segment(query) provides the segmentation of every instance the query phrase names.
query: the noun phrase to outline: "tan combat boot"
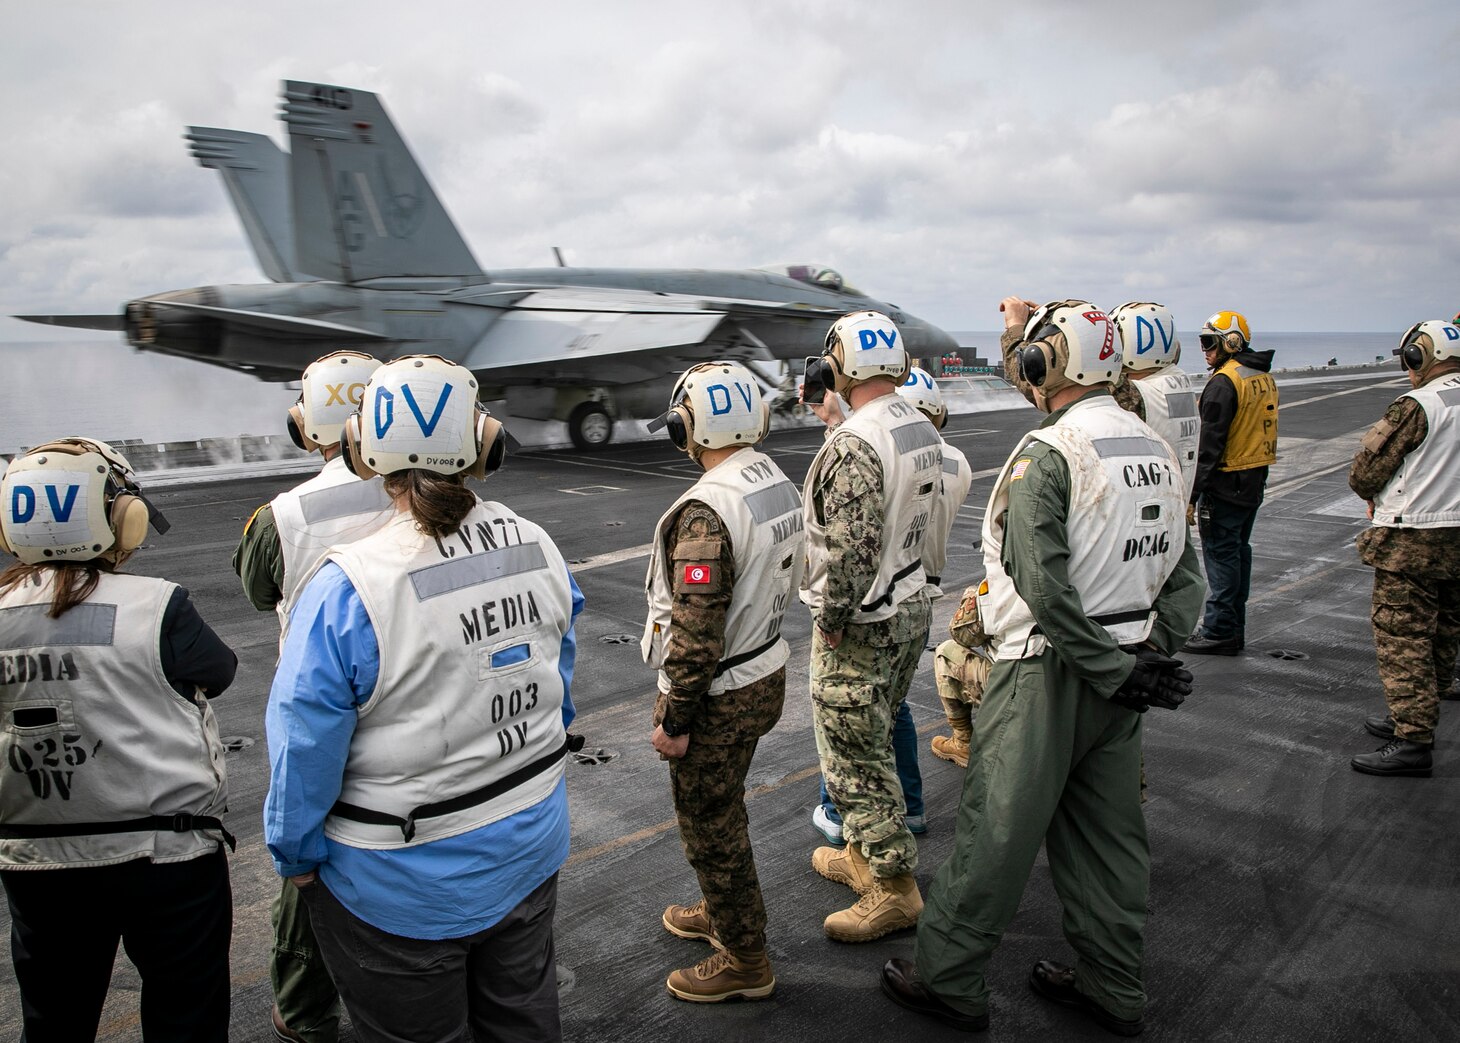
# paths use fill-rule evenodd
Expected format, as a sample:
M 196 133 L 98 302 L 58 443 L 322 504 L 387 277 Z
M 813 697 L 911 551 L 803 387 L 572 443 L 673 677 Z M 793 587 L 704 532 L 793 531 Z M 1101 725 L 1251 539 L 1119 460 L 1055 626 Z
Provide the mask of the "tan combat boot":
M 968 722 L 952 724 L 952 736 L 933 736 L 930 744 L 933 754 L 937 757 L 952 762 L 965 769 L 968 765 L 972 732 Z
M 866 858 L 860 849 L 859 843 L 852 841 L 843 848 L 823 846 L 813 850 L 812 867 L 823 877 L 849 886 L 859 895 L 866 894 L 872 887 L 874 878 Z
M 875 879 L 872 889 L 864 895 L 850 908 L 830 915 L 824 922 L 825 933 L 834 940 L 845 942 L 868 942 L 894 931 L 915 926 L 924 905 L 914 878 L 910 873 L 896 877 Z
M 667 907 L 662 918 L 662 923 L 667 930 L 678 937 L 695 940 L 704 940 L 714 944 L 716 940 L 713 933 L 713 929 L 708 913 L 704 898 L 688 906 L 673 904 Z
M 775 982 L 766 952 L 764 947 L 757 950 L 737 950 L 717 949 L 713 954 L 692 967 L 676 970 L 668 976 L 666 983 L 669 992 L 677 998 L 691 1002 L 714 1003 L 737 997 L 751 1000 L 766 998 L 774 992 Z

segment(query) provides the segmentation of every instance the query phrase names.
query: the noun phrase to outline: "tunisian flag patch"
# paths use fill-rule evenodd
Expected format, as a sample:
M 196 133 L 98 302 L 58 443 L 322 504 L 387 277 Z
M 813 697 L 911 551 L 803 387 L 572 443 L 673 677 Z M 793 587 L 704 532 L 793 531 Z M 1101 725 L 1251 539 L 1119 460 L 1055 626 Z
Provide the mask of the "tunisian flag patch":
M 710 584 L 712 577 L 711 566 L 703 564 L 691 564 L 684 567 L 683 583 L 688 584 Z

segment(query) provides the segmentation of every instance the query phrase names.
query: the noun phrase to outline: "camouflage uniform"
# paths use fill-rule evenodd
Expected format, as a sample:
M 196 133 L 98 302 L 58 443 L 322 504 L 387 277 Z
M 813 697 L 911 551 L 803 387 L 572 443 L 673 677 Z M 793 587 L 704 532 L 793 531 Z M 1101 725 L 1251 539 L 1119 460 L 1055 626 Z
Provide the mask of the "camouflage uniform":
M 814 509 L 825 528 L 825 540 L 830 552 L 826 597 L 813 634 L 810 683 L 816 741 L 826 787 L 842 817 L 847 842 L 859 842 L 876 877 L 889 878 L 912 873 L 917 864 L 917 845 L 904 820 L 904 797 L 897 773 L 891 738 L 894 716 L 912 683 L 930 626 L 931 606 L 925 590 L 903 601 L 890 619 L 864 624 L 849 622 L 872 586 L 881 556 L 885 516 L 881 464 L 871 445 L 852 434 L 838 436 L 814 487 Z M 842 642 L 833 650 L 822 635 L 842 632 Z
M 731 541 L 718 515 L 701 501 L 690 500 L 667 529 L 666 561 L 670 563 L 673 599 L 669 642 L 662 668 L 671 680 L 671 692 L 659 694 L 654 714 L 655 726 L 668 716 L 678 729 L 688 728 L 690 743 L 685 757 L 669 762 L 672 794 L 686 858 L 696 873 L 716 938 L 730 951 L 763 950 L 766 915 L 753 857 L 743 787 L 759 739 L 778 722 L 784 701 L 785 668 L 743 687 L 709 697 L 709 687 L 723 655 L 725 623 L 734 592 L 735 570 Z M 710 564 L 711 584 L 684 585 L 685 565 Z
M 1439 713 L 1439 695 L 1450 687 L 1460 643 L 1460 528 L 1410 528 L 1374 525 L 1356 539 L 1361 561 L 1375 568 L 1372 615 L 1379 672 L 1397 738 L 1432 744 Z M 1371 501 L 1397 472 L 1406 455 L 1422 443 L 1429 431 L 1424 411 L 1418 402 L 1408 397 L 1396 400 L 1367 435 L 1350 468 L 1349 483 L 1356 495 Z

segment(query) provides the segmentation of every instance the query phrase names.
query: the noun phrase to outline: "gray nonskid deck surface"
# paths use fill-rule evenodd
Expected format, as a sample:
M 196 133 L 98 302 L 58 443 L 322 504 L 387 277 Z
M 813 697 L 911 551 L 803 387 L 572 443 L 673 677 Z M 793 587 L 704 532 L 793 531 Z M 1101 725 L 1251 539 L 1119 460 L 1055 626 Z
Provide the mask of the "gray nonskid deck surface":
M 1248 652 L 1237 658 L 1191 658 L 1199 687 L 1181 712 L 1146 715 L 1147 815 L 1153 866 L 1146 958 L 1148 1040 L 1446 1040 L 1460 1037 L 1459 840 L 1452 825 L 1460 791 L 1460 759 L 1442 727 L 1433 780 L 1374 779 L 1350 771 L 1348 757 L 1378 745 L 1361 730 L 1362 716 L 1383 708 L 1368 623 L 1369 570 L 1359 564 L 1351 543 L 1366 522 L 1344 479 L 1357 437 L 1400 389 L 1388 375 L 1359 374 L 1352 382 L 1297 383 L 1284 390 L 1282 457 L 1257 524 Z M 613 755 L 606 763 L 569 769 L 574 852 L 561 877 L 557 931 L 565 1037 L 577 1040 L 774 1040 L 968 1038 L 893 1006 L 877 989 L 877 970 L 888 957 L 912 954 L 909 932 L 858 947 L 834 944 L 821 933 L 821 920 L 853 896 L 810 869 L 817 777 L 805 673 L 810 623 L 804 611 L 786 617 L 792 653 L 786 713 L 757 753 L 748 801 L 778 986 L 768 1002 L 702 1006 L 676 1002 L 663 990 L 666 973 L 706 955 L 706 946 L 672 937 L 659 924 L 664 904 L 698 897 L 673 824 L 666 770 L 648 745 L 652 679 L 638 657 L 645 545 L 658 514 L 694 479 L 695 467 L 664 444 L 648 442 L 591 455 L 521 453 L 481 490 L 545 526 L 575 566 L 588 603 L 578 625 L 577 730 Z M 227 563 L 239 529 L 254 507 L 298 479 L 274 478 L 165 489 L 158 494 L 174 531 L 136 558 L 134 569 L 182 582 L 242 661 L 236 686 L 214 704 L 224 733 L 254 741 L 229 757 L 235 905 L 233 1040 L 269 1040 L 268 905 L 278 885 L 261 840 L 260 810 L 268 776 L 261 720 L 278 637 L 273 617 L 249 608 Z M 1109 1038 L 1084 1020 L 1033 997 L 1024 979 L 1038 957 L 1071 958 L 1060 931 L 1060 911 L 1041 855 L 1020 910 L 989 967 L 994 1040 Z M 993 474 L 1036 413 L 1022 409 L 954 418 L 947 433 L 980 475 L 952 535 L 944 588 L 956 594 L 983 571 L 974 543 Z M 949 852 L 962 772 L 928 753 L 925 739 L 943 725 L 928 656 L 909 698 L 924 741 L 921 756 L 930 829 L 921 842 L 918 878 L 925 889 Z M 103 1040 L 135 1039 L 138 978 L 122 956 L 103 1021 Z M 767 448 L 799 483 L 821 438 L 815 430 L 774 434 Z M 0 1036 L 19 1036 L 18 1000 L 7 960 L 0 972 Z M 954 598 L 937 605 L 932 643 L 943 635 Z

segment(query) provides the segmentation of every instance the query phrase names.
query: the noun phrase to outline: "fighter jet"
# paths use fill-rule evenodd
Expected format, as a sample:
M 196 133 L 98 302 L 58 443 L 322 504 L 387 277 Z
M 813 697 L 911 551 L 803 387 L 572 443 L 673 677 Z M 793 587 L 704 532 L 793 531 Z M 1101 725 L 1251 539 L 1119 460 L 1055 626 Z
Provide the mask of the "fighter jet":
M 940 356 L 957 347 L 951 335 L 892 304 L 866 296 L 825 265 L 795 264 L 745 270 L 548 268 L 483 271 L 375 93 L 316 83 L 285 81 L 281 117 L 288 127 L 288 154 L 263 135 L 213 128 L 188 128 L 192 153 L 201 165 L 218 170 L 269 284 L 210 286 L 159 293 L 128 302 L 118 316 L 16 316 L 31 322 L 122 331 L 133 347 L 246 371 L 266 380 L 292 380 L 323 351 L 349 346 L 388 359 L 414 353 L 438 353 L 476 372 L 485 399 L 506 399 L 508 413 L 565 421 L 574 444 L 586 449 L 608 443 L 616 417 L 652 416 L 662 411 L 675 377 L 694 362 L 730 357 L 757 365 L 769 385 L 775 383 L 773 363 L 819 354 L 829 321 L 851 310 L 876 309 L 893 318 L 912 357 Z

